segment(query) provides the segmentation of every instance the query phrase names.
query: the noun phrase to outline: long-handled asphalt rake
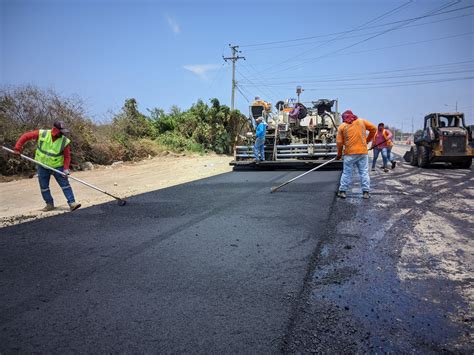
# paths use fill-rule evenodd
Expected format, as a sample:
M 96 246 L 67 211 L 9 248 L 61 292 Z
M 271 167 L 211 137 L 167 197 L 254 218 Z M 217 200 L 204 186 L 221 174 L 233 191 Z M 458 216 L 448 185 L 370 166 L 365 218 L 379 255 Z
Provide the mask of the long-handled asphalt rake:
M 107 192 L 78 178 L 68 175 L 61 171 L 48 166 L 40 162 L 22 154 L 20 154 L 20 157 L 33 163 L 41 166 L 47 169 L 57 173 L 69 179 L 71 179 L 87 186 L 93 189 L 109 196 L 117 200 L 119 206 L 123 206 L 126 204 L 126 200 L 122 199 Z M 16 154 L 13 150 L 8 148 L 4 146 L 1 148 L 8 152 L 14 154 Z
M 271 188 L 271 193 L 275 192 L 284 186 L 304 176 L 309 173 L 314 171 L 324 166 L 325 165 L 330 163 L 336 160 L 336 157 L 329 160 L 322 164 L 317 166 L 306 172 L 295 177 L 290 180 L 279 185 Z

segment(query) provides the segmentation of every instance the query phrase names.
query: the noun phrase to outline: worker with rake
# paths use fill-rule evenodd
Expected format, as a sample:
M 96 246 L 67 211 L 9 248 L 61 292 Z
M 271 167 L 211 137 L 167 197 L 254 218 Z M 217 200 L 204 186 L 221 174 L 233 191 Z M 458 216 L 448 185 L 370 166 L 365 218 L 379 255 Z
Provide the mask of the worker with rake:
M 66 127 L 64 121 L 55 121 L 51 130 L 41 129 L 25 133 L 17 140 L 14 151 L 16 155 L 20 155 L 25 142 L 31 140 L 37 140 L 37 146 L 35 156 L 35 160 L 57 170 L 64 173 L 65 176 L 47 169 L 37 164 L 37 170 L 39 183 L 42 196 L 46 204 L 42 211 L 49 211 L 54 210 L 54 202 L 49 188 L 50 176 L 53 175 L 63 192 L 66 198 L 71 211 L 78 209 L 82 206 L 75 201 L 74 195 L 67 176 L 69 173 L 69 167 L 71 159 L 70 148 L 70 139 L 65 136 L 69 131 Z
M 392 170 L 396 167 L 396 161 L 391 155 L 391 150 L 393 146 L 393 136 L 392 132 L 385 127 L 384 123 L 379 123 L 377 129 L 376 133 L 373 140 L 372 145 L 373 150 L 372 171 L 374 171 L 376 166 L 376 162 L 380 153 L 381 153 L 383 162 L 382 168 L 384 172 L 388 172 L 387 164 L 390 160 Z
M 368 151 L 367 144 L 372 141 L 377 129 L 375 125 L 366 120 L 359 118 L 348 109 L 342 115 L 343 123 L 339 126 L 336 139 L 338 152 L 337 159 L 340 160 L 344 152 L 343 168 L 343 172 L 341 176 L 338 197 L 345 199 L 346 193 L 352 182 L 352 176 L 354 168 L 357 168 L 359 175 L 364 199 L 370 198 L 370 181 L 368 161 Z M 369 133 L 367 137 L 367 130 Z

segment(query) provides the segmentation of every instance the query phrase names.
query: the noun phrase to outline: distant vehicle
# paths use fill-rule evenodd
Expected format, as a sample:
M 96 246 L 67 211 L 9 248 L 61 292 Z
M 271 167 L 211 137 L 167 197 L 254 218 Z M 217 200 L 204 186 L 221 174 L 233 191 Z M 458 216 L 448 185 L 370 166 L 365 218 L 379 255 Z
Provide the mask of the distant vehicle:
M 470 168 L 472 163 L 472 159 L 474 155 L 472 126 L 466 126 L 463 113 L 457 112 L 452 113 L 432 113 L 424 117 L 424 128 L 421 134 L 414 135 L 414 143 L 409 152 L 407 152 L 405 159 L 409 161 L 411 165 L 424 168 L 429 167 L 431 163 L 440 162 L 450 162 L 454 167 L 461 168 Z
M 266 161 L 259 164 L 261 166 L 269 166 L 276 167 L 280 166 L 291 167 L 314 165 L 318 165 L 323 163 L 337 155 L 336 139 L 337 129 L 341 120 L 338 111 L 338 101 L 323 99 L 305 103 L 308 107 L 294 99 L 289 99 L 282 101 L 278 101 L 274 107 L 269 103 L 262 100 L 254 101 L 249 107 L 249 120 L 255 128 L 255 121 L 258 117 L 262 117 L 267 125 L 267 129 L 265 145 L 265 155 Z M 234 150 L 234 159 L 230 164 L 235 166 L 244 165 L 250 166 L 254 164 L 253 147 L 254 136 L 253 132 L 248 132 L 241 136 L 239 141 Z M 339 161 L 334 165 L 340 165 Z

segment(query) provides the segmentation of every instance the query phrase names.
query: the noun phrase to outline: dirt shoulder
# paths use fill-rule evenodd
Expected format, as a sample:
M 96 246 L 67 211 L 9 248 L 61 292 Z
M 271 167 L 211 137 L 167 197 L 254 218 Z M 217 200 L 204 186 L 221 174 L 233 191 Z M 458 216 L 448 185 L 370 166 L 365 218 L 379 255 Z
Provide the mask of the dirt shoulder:
M 298 304 L 294 322 L 290 325 L 288 341 L 283 347 L 285 352 L 387 353 L 438 353 L 443 352 L 472 353 L 473 345 L 474 294 L 473 289 L 474 243 L 473 225 L 474 205 L 474 171 L 439 165 L 429 169 L 421 169 L 402 162 L 401 157 L 406 150 L 406 146 L 396 146 L 393 150 L 398 154 L 399 166 L 385 174 L 380 168 L 371 173 L 372 187 L 371 200 L 362 200 L 359 185 L 354 185 L 346 200 L 337 200 L 332 209 L 326 238 L 315 252 L 310 280 L 305 286 L 304 298 Z
M 229 164 L 232 158 L 227 156 L 212 154 L 203 156 L 197 155 L 178 156 L 174 154 L 134 163 L 128 162 L 111 166 L 96 166 L 93 170 L 73 173 L 75 176 L 117 196 L 123 198 L 154 190 L 160 189 L 231 171 Z M 47 213 L 39 211 L 45 206 L 41 196 L 37 178 L 32 178 L 0 183 L 0 227 L 16 224 L 31 220 L 68 212 L 68 206 L 60 188 L 52 177 L 50 186 L 57 210 Z M 72 180 L 71 184 L 77 201 L 82 204 L 82 208 L 106 202 L 112 200 L 111 198 Z

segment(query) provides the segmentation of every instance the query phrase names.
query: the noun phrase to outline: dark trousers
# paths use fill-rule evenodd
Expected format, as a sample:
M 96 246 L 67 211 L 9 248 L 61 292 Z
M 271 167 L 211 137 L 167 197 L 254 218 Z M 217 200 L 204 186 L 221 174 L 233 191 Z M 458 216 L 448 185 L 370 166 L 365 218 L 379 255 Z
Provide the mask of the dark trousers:
M 61 188 L 69 204 L 75 202 L 74 194 L 67 178 L 62 175 L 42 167 L 43 166 L 38 166 L 37 169 L 39 182 L 42 196 L 44 200 L 47 204 L 53 204 L 53 198 L 51 194 L 49 186 L 50 184 L 50 178 L 52 174 Z M 59 167 L 61 168 L 56 168 L 56 170 L 63 171 L 63 167 Z

